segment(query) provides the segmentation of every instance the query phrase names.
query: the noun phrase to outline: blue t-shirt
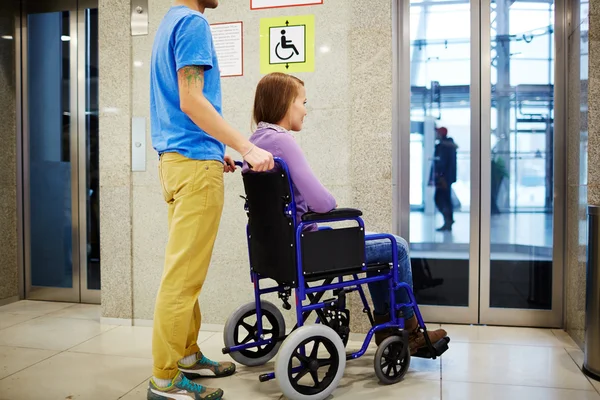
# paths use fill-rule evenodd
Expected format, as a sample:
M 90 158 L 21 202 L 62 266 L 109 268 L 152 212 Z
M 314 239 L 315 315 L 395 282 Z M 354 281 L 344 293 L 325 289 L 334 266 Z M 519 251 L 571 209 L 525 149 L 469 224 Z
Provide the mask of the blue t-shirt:
M 171 8 L 162 21 L 157 31 L 152 51 L 150 93 L 151 135 L 154 149 L 160 154 L 167 152 L 176 152 L 188 158 L 199 160 L 216 160 L 223 161 L 225 149 L 224 145 L 201 129 L 181 110 L 177 71 L 186 66 L 204 66 L 204 86 L 203 93 L 206 98 L 215 108 L 218 113 L 222 115 L 222 100 L 219 67 L 209 24 L 203 14 L 184 6 L 176 6 Z

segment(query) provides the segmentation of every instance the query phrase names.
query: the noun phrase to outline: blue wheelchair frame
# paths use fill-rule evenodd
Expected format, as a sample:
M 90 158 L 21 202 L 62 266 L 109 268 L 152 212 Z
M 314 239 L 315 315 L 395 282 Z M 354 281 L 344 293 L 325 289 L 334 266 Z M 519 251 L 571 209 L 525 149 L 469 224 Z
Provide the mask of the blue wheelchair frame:
M 363 264 L 360 272 L 352 274 L 353 279 L 345 282 L 342 278 L 351 274 L 341 274 L 338 278 L 340 282 L 311 287 L 306 287 L 303 271 L 301 236 L 306 225 L 315 224 L 315 222 L 296 221 L 296 204 L 291 179 L 287 165 L 282 159 L 275 157 L 275 162 L 286 172 L 291 196 L 290 204 L 284 212 L 293 222 L 295 228 L 297 271 L 298 281 L 295 288 L 296 302 L 297 325 L 294 329 L 301 327 L 312 311 L 326 308 L 330 303 L 320 302 L 312 303 L 314 298 L 310 298 L 311 304 L 307 305 L 302 304 L 310 294 L 323 293 L 330 290 L 350 288 L 346 293 L 358 291 L 364 306 L 364 312 L 368 314 L 372 327 L 367 334 L 360 350 L 346 356 L 347 360 L 358 358 L 365 354 L 375 332 L 386 328 L 404 329 L 404 319 L 398 316 L 398 311 L 404 307 L 412 307 L 418 320 L 419 326 L 425 329 L 424 323 L 411 287 L 406 282 L 398 282 L 398 269 L 397 242 L 394 236 L 390 234 L 365 234 L 365 247 L 367 241 L 372 240 L 389 239 L 392 247 L 392 266 L 389 272 L 371 277 L 359 278 L 357 273 L 364 273 L 369 271 L 367 264 Z M 371 316 L 370 309 L 362 285 L 388 279 L 390 292 L 390 303 L 397 312 L 390 312 L 390 322 L 383 324 L 375 325 Z M 265 288 L 260 288 L 260 280 L 266 279 L 251 270 L 251 281 L 254 285 L 254 289 L 257 319 L 257 337 L 263 338 L 263 329 L 261 303 L 261 296 L 266 294 L 285 291 L 287 287 L 282 285 Z M 223 349 L 224 354 L 236 352 L 271 344 L 275 341 L 283 341 L 286 337 L 284 331 L 279 338 L 264 339 L 251 343 L 238 345 Z M 319 219 L 317 223 L 325 223 L 355 220 L 364 231 L 364 223 L 361 217 L 352 218 L 337 218 Z M 410 303 L 396 303 L 396 290 L 401 288 L 405 289 L 410 299 Z M 261 375 L 260 381 L 264 382 L 275 378 L 275 373 Z M 427 345 L 432 346 L 426 334 Z M 236 165 L 243 167 L 242 163 L 236 161 Z M 246 230 L 249 247 L 249 238 L 247 225 Z M 318 229 L 333 229 L 329 227 L 321 227 Z M 430 358 L 436 358 L 434 353 Z

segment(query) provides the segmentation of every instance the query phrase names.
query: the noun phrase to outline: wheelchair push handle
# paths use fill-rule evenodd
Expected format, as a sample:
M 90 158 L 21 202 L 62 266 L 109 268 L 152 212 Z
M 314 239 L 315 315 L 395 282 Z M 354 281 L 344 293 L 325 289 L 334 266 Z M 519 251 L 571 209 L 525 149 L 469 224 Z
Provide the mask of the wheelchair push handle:
M 274 163 L 276 164 L 285 165 L 285 164 L 282 159 L 278 157 L 274 157 Z M 240 167 L 241 169 L 243 166 L 243 161 L 236 161 L 238 160 L 234 161 L 235 165 Z M 253 165 L 249 163 L 247 163 L 250 169 L 253 169 Z

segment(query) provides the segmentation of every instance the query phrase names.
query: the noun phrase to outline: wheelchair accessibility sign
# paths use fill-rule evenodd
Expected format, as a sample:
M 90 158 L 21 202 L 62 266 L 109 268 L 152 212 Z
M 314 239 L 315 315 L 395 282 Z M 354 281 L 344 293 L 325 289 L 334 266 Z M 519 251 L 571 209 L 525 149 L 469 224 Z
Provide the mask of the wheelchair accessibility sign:
M 310 72 L 314 71 L 314 15 L 303 16 L 268 18 L 261 19 L 261 73 L 266 74 L 272 72 Z

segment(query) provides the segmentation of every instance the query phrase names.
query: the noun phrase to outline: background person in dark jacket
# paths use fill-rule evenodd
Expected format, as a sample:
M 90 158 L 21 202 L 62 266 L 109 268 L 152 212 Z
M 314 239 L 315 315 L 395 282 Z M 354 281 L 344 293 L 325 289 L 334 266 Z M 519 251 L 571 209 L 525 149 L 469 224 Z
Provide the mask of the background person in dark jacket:
M 429 184 L 431 186 L 435 185 L 435 191 L 434 200 L 437 208 L 444 217 L 444 225 L 437 230 L 439 231 L 452 231 L 453 217 L 453 207 L 451 195 L 451 185 L 456 182 L 457 174 L 457 146 L 451 137 L 447 137 L 448 131 L 445 127 L 436 128 L 436 133 L 437 141 L 434 152 L 434 159 L 430 175 Z

